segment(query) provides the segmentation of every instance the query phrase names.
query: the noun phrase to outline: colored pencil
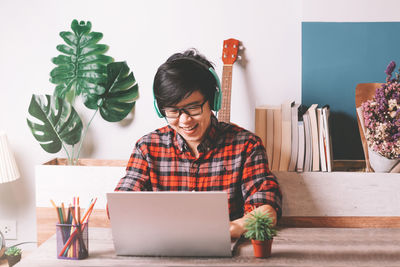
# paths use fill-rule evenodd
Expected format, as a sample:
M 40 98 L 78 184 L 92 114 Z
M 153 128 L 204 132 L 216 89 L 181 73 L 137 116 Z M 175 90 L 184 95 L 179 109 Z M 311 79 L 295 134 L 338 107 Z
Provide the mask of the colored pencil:
M 65 243 L 63 248 L 59 254 L 59 256 L 63 256 L 67 255 L 68 251 L 74 246 L 72 242 L 76 237 L 78 240 L 77 246 L 79 256 L 81 252 L 83 253 L 87 253 L 87 249 L 83 240 L 82 232 L 84 231 L 87 226 L 88 221 L 97 200 L 95 197 L 94 202 L 92 199 L 89 206 L 81 220 L 77 220 L 77 217 L 80 217 L 80 206 L 70 207 L 69 209 L 69 213 L 71 217 L 70 221 L 73 221 L 76 226 L 71 233 L 68 239 Z M 79 200 L 74 198 L 73 202 L 78 205 Z

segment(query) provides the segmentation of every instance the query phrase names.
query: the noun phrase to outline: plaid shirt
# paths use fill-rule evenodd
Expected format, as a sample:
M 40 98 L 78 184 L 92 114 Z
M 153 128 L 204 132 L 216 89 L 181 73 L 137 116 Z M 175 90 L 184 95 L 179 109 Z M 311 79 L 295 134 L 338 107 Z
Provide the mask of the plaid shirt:
M 275 208 L 279 219 L 281 215 L 281 205 L 282 195 L 275 176 L 270 171 L 267 165 L 266 154 L 260 138 L 248 131 L 237 126 L 220 122 L 213 116 L 211 122 L 211 126 L 202 142 L 198 147 L 199 157 L 195 158 L 191 153 L 184 139 L 169 126 L 161 128 L 139 139 L 127 165 L 126 174 L 117 185 L 115 191 L 226 191 L 228 195 L 228 201 L 230 220 L 242 217 L 246 212 L 250 212 L 253 208 L 264 204 L 268 204 Z

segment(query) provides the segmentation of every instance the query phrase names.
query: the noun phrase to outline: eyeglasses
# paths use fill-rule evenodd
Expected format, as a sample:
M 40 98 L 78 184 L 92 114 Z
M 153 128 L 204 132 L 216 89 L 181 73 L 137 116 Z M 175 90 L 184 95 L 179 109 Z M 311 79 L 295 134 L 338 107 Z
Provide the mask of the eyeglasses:
M 179 118 L 183 111 L 186 115 L 193 116 L 201 115 L 203 111 L 203 106 L 207 101 L 206 99 L 202 104 L 192 105 L 187 106 L 182 108 L 164 108 L 163 110 L 165 114 L 166 117 L 169 118 L 174 119 Z

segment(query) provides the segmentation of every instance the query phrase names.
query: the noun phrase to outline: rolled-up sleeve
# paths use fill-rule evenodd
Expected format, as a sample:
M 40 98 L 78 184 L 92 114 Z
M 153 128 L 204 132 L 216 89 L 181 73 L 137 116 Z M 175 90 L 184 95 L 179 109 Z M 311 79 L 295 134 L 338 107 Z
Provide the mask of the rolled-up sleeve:
M 245 212 L 249 212 L 256 207 L 267 204 L 273 207 L 277 211 L 278 220 L 282 214 L 282 194 L 278 182 L 276 178 L 269 169 L 265 150 L 260 141 L 258 141 L 248 146 L 247 151 L 248 156 L 244 165 L 242 180 L 242 193 L 245 204 L 244 205 Z

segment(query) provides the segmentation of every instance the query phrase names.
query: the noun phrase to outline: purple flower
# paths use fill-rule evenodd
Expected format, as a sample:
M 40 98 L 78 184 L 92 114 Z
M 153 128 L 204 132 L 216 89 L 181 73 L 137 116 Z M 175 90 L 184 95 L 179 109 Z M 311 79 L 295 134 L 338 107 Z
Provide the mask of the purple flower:
M 391 77 L 392 74 L 396 66 L 396 63 L 393 61 L 391 61 L 387 67 L 385 71 L 386 74 Z
M 391 60 L 385 72 L 388 76 L 385 83 L 377 89 L 373 98 L 362 103 L 364 124 L 365 124 L 365 135 L 369 147 L 383 156 L 389 158 L 400 158 L 400 75 L 396 73 L 396 77 L 392 79 L 391 76 L 396 66 L 395 62 Z

